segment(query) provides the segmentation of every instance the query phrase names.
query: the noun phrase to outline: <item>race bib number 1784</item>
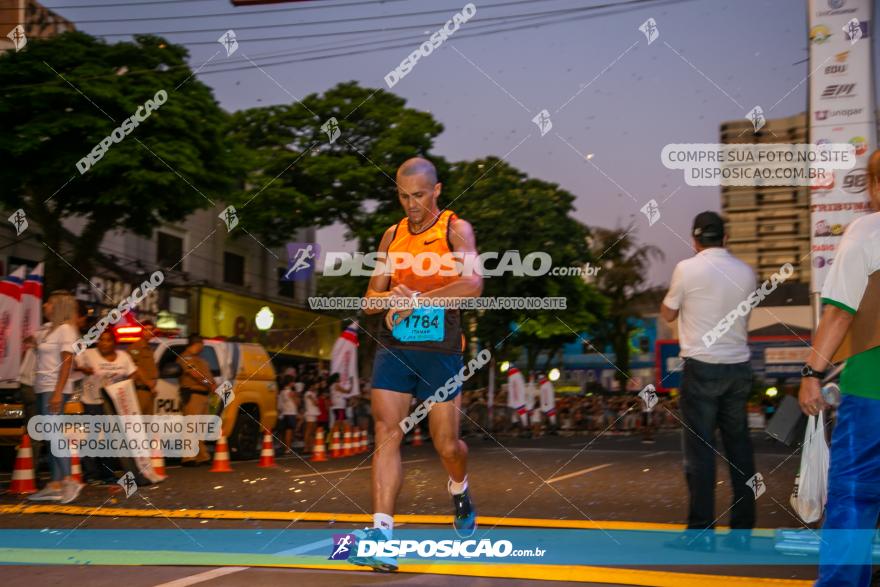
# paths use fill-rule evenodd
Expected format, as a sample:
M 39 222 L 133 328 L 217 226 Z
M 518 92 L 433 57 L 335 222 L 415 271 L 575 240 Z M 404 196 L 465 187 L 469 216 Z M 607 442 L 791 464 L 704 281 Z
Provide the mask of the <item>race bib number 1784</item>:
M 394 326 L 392 330 L 392 336 L 403 342 L 425 342 L 429 341 L 438 342 L 444 340 L 444 308 L 433 308 L 428 307 L 416 309 L 407 317 Z

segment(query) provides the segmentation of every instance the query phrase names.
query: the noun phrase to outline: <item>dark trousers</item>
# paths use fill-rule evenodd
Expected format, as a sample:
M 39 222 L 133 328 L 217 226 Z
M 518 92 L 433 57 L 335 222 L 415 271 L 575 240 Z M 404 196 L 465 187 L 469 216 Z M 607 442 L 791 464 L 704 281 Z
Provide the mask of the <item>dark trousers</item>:
M 754 490 L 746 483 L 755 473 L 754 458 L 747 421 L 747 400 L 752 388 L 752 371 L 749 363 L 725 364 L 711 364 L 687 358 L 684 365 L 680 403 L 681 413 L 685 426 L 682 430 L 685 474 L 690 496 L 688 519 L 688 529 L 714 528 L 715 524 L 716 451 L 715 446 L 715 429 L 720 429 L 725 455 L 729 465 L 734 503 L 731 509 L 730 526 L 735 529 L 752 529 L 756 522 Z
M 105 457 L 97 457 L 85 456 L 81 458 L 84 477 L 85 481 L 102 480 L 108 482 L 115 482 L 116 480 L 114 472 L 109 459 Z M 84 415 L 105 415 L 104 404 L 90 404 L 82 403 Z
M 20 390 L 24 414 L 24 431 L 27 432 L 27 425 L 32 417 L 38 415 L 38 399 L 33 386 L 21 384 Z M 40 459 L 44 442 L 31 439 L 32 453 L 32 457 L 35 469 L 35 473 L 38 477 L 41 462 Z

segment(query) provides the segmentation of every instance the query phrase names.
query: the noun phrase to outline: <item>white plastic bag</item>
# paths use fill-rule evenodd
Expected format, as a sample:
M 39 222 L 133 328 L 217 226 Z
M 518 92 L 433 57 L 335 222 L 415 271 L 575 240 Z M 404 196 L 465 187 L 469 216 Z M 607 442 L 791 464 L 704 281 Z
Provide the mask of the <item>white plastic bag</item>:
M 804 522 L 809 523 L 818 521 L 823 513 L 827 498 L 827 491 L 829 460 L 829 449 L 825 437 L 823 412 L 816 416 L 810 416 L 807 423 L 805 437 L 802 449 L 800 468 L 790 500 L 791 506 Z

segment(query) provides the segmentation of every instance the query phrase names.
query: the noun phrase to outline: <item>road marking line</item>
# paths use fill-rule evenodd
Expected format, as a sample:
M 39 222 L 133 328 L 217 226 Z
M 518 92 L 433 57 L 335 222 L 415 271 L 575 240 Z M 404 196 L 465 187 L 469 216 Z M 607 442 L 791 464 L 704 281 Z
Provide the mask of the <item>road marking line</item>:
M 154 587 L 186 587 L 214 579 L 224 576 L 233 574 L 251 568 L 249 567 L 221 567 L 186 577 L 155 585 Z
M 657 451 L 659 452 L 650 453 L 646 455 L 643 456 L 643 458 L 651 458 L 667 454 L 668 451 Z
M 357 467 L 325 471 L 300 475 L 295 476 L 294 480 L 304 478 L 329 475 L 340 473 L 362 471 L 367 471 L 371 470 L 371 466 L 365 466 L 363 467 Z M 413 459 L 415 460 L 402 461 L 402 464 L 408 464 L 432 460 L 433 459 Z
M 612 463 L 608 463 L 604 464 L 591 467 L 577 471 L 564 475 L 545 480 L 545 483 L 549 484 L 585 474 L 606 468 L 612 465 Z

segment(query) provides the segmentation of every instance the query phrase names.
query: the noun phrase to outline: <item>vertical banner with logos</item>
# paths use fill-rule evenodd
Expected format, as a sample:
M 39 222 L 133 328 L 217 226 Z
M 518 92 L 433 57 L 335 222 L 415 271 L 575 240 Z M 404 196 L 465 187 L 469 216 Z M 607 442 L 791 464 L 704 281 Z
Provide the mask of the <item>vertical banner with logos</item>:
M 835 170 L 832 181 L 811 187 L 811 236 L 812 270 L 811 291 L 820 292 L 834 258 L 842 234 L 850 222 L 860 215 L 870 211 L 867 188 L 867 160 L 876 147 L 876 134 L 871 42 L 872 0 L 809 0 L 809 19 L 810 69 L 809 104 L 810 143 L 817 144 L 851 143 L 854 147 L 857 159 L 854 169 Z

